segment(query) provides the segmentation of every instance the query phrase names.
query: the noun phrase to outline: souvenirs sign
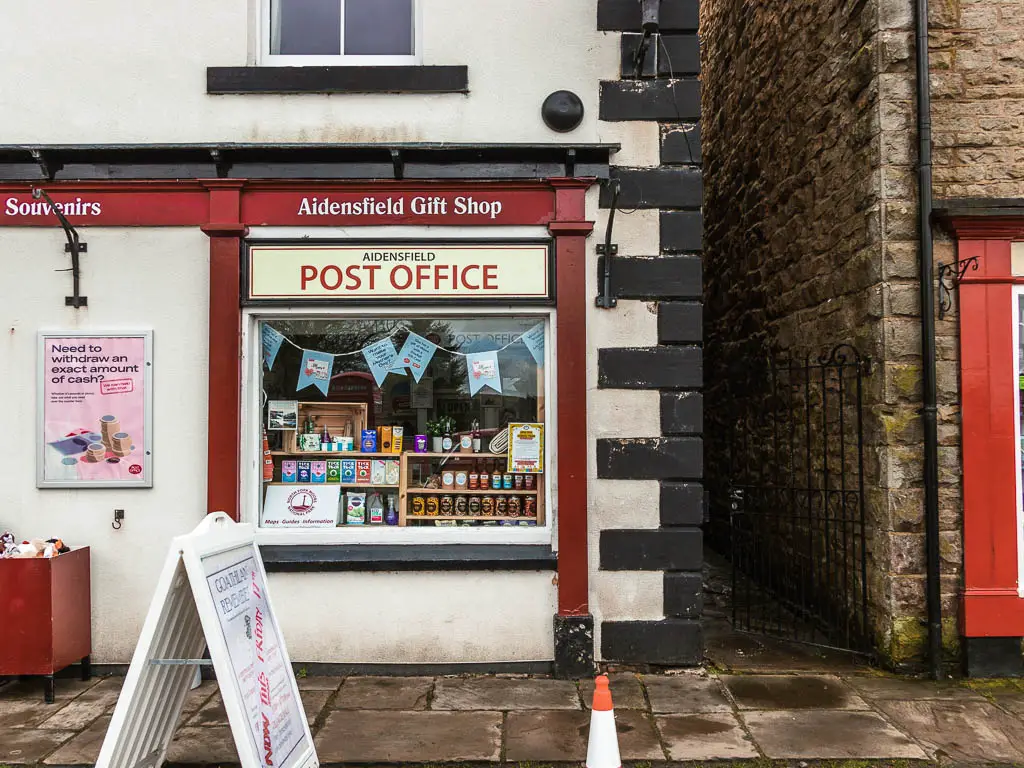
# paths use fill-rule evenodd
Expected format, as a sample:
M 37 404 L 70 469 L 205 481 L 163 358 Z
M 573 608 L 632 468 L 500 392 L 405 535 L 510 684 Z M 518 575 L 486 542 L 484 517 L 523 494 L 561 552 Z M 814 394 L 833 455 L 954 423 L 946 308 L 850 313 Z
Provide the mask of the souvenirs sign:
M 246 281 L 248 300 L 401 299 L 408 300 L 446 298 L 494 300 L 550 300 L 552 287 L 550 249 L 545 243 L 436 245 L 386 243 L 353 246 L 317 245 L 251 245 L 248 252 Z
M 65 331 L 39 334 L 39 366 L 37 487 L 152 487 L 152 355 L 153 337 L 151 332 L 112 332 L 108 333 Z
M 190 535 L 177 537 L 172 543 L 96 765 L 100 768 L 158 768 L 163 764 L 197 666 L 212 662 L 242 768 L 318 768 L 319 764 L 284 641 L 268 593 L 265 570 L 249 524 L 235 524 L 223 512 L 209 514 Z M 209 650 L 210 661 L 202 659 L 204 648 Z

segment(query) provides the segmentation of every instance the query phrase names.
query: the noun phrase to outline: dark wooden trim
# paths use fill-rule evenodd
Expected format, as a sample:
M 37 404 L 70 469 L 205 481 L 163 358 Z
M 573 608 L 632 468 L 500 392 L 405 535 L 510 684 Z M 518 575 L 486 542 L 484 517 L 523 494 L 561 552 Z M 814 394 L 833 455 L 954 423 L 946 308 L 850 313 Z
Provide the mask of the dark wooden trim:
M 300 93 L 468 93 L 468 67 L 463 65 L 444 66 L 379 66 L 229 67 L 207 67 L 207 94 Z
M 552 571 L 557 568 L 558 558 L 548 545 L 478 545 L 466 544 L 444 545 L 375 545 L 346 544 L 342 545 L 261 545 L 260 549 L 267 571 L 286 572 L 360 571 L 365 572 L 400 571 Z

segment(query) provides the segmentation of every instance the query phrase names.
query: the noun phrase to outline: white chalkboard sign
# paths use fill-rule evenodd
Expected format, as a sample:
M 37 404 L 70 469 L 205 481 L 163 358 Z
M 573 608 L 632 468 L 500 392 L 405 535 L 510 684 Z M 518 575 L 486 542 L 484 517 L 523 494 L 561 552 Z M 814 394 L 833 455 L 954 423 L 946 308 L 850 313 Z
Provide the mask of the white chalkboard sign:
M 318 768 L 319 764 L 288 655 L 268 594 L 265 571 L 249 525 L 233 523 L 224 513 L 209 514 L 191 534 L 174 539 L 97 763 L 97 768 L 157 768 L 163 763 L 203 649 L 208 647 L 242 768 Z

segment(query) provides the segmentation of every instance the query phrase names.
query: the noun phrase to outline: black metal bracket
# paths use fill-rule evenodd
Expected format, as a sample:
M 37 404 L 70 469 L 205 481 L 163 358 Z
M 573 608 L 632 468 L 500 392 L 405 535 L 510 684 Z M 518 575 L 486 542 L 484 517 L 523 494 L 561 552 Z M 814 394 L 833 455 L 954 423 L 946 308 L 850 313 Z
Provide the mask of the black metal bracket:
M 601 290 L 595 301 L 596 307 L 604 309 L 610 309 L 617 306 L 617 299 L 612 295 L 611 286 L 611 270 L 613 258 L 618 254 L 618 245 L 611 242 L 616 208 L 621 185 L 618 179 L 613 179 L 609 181 L 612 191 L 612 196 L 606 228 L 604 242 L 596 245 L 596 254 L 604 256 Z
M 77 308 L 87 307 L 87 297 L 80 295 L 80 254 L 87 251 L 87 243 L 81 242 L 78 233 L 44 189 L 36 188 L 31 191 L 34 199 L 44 198 L 52 211 L 58 219 L 65 233 L 67 241 L 64 249 L 66 253 L 70 253 L 72 266 L 68 269 L 54 271 L 71 271 L 73 280 L 73 295 L 65 297 L 65 305 Z
M 943 319 L 952 308 L 953 301 L 952 296 L 954 286 L 962 280 L 968 270 L 974 271 L 978 270 L 979 256 L 972 256 L 963 260 L 957 260 L 951 263 L 939 263 L 938 268 L 938 319 Z
M 227 178 L 231 165 L 220 149 L 211 147 L 208 151 L 216 169 L 218 178 Z
M 566 151 L 565 168 L 565 176 L 568 178 L 573 178 L 576 174 L 576 149 L 571 148 Z
M 404 179 L 404 158 L 400 149 L 389 149 L 390 155 L 393 168 L 394 178 L 396 181 L 400 181 Z

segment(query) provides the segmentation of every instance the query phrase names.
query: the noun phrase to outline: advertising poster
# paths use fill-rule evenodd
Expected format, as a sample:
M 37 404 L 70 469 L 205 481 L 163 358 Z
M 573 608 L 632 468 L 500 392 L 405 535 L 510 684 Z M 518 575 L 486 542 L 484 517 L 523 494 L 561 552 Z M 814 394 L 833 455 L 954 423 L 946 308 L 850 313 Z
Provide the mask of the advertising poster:
M 293 764 L 308 746 L 303 722 L 305 715 L 301 704 L 293 693 L 291 672 L 282 653 L 283 642 L 266 598 L 266 587 L 261 570 L 256 564 L 252 545 L 202 559 L 208 587 L 217 609 L 217 618 L 221 628 L 247 720 L 249 736 L 264 768 L 276 767 L 283 768 Z
M 152 336 L 150 332 L 126 333 L 96 333 L 56 332 L 40 334 L 39 380 L 39 424 L 37 482 L 38 487 L 152 487 L 151 413 L 152 409 Z
M 544 425 L 537 423 L 511 423 L 509 427 L 509 436 L 508 471 L 514 473 L 543 473 L 544 439 Z

